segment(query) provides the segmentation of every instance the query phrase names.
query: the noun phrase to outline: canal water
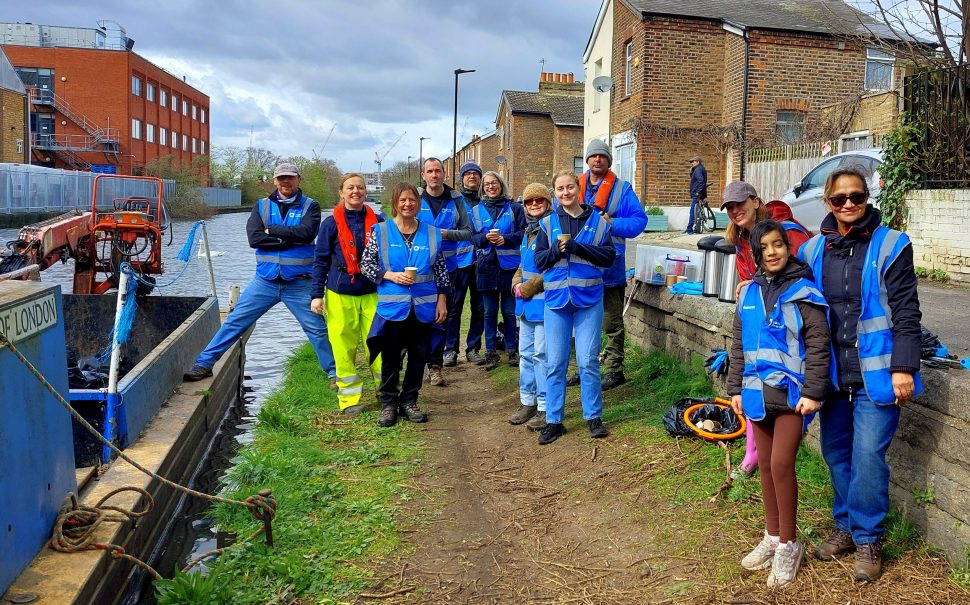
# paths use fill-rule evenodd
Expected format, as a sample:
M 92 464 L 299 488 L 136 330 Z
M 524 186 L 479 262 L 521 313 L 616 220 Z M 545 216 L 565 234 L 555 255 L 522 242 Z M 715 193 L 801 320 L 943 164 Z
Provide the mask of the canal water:
M 228 412 L 208 454 L 198 468 L 191 488 L 210 493 L 218 489 L 218 480 L 231 463 L 239 444 L 247 442 L 263 401 L 280 380 L 284 362 L 291 351 L 306 341 L 300 326 L 283 305 L 278 305 L 261 318 L 247 344 L 244 389 L 247 396 Z M 214 255 L 213 262 L 220 309 L 228 309 L 228 286 L 237 285 L 243 289 L 255 274 L 255 253 L 248 245 L 245 228 L 249 213 L 233 213 L 216 216 L 206 221 L 209 243 Z M 216 547 L 215 529 L 204 517 L 208 502 L 193 498 L 184 500 L 167 538 L 161 546 L 153 564 L 163 576 L 169 577 L 191 559 Z M 187 265 L 176 259 L 194 222 L 177 220 L 172 227 L 173 243 L 162 248 L 166 273 L 156 279 L 163 286 L 155 292 L 166 295 L 208 296 L 211 290 L 205 259 L 196 255 L 201 232 L 197 234 L 193 256 Z M 123 602 L 128 604 L 149 605 L 155 603 L 151 584 L 136 575 Z M 60 284 L 65 294 L 72 291 L 73 260 L 64 264 L 58 264 L 43 272 L 42 281 Z M 17 237 L 17 229 L 0 229 L 0 242 L 4 243 Z M 185 267 L 184 271 L 171 286 L 165 286 Z

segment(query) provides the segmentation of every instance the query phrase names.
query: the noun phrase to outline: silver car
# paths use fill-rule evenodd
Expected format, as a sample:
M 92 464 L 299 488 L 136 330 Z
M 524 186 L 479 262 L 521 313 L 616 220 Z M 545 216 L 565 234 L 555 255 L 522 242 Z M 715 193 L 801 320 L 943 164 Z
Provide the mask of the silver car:
M 828 211 L 823 202 L 823 188 L 827 177 L 838 168 L 856 167 L 867 176 L 871 202 L 875 205 L 875 199 L 881 187 L 879 171 L 883 156 L 882 149 L 873 148 L 846 152 L 835 155 L 825 160 L 817 166 L 783 195 L 782 200 L 789 205 L 795 218 L 807 228 L 817 233 L 821 223 Z

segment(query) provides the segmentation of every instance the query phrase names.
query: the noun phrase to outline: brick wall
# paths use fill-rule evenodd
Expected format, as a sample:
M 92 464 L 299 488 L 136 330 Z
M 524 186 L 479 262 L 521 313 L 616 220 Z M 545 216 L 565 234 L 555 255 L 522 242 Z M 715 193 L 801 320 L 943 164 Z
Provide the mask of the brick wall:
M 0 88 L 0 162 L 7 163 L 26 163 L 28 142 L 27 140 L 25 106 L 25 97 L 17 92 Z M 18 141 L 20 141 L 20 149 L 18 152 Z
M 906 204 L 908 209 L 907 232 L 912 240 L 914 248 L 914 264 L 927 269 L 941 269 L 949 275 L 952 281 L 970 285 L 970 239 L 967 235 L 970 230 L 970 189 L 955 190 L 914 190 L 907 195 Z
M 505 154 L 509 161 L 506 167 L 511 177 L 508 183 L 513 197 L 517 197 L 528 183 L 535 182 L 548 182 L 553 170 L 556 145 L 556 128 L 549 116 L 543 116 L 512 114 L 512 133 L 513 146 L 510 154 Z M 581 128 L 576 128 L 581 134 Z

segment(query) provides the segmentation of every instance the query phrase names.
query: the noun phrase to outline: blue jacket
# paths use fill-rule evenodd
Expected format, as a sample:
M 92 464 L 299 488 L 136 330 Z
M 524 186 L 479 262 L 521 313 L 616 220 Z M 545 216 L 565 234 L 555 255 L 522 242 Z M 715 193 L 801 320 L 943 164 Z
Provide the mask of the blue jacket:
M 857 242 L 861 252 L 856 256 L 854 246 L 845 255 L 846 259 L 862 256 L 860 284 L 846 274 L 832 275 L 831 263 L 838 260 L 836 250 L 828 250 L 832 245 L 824 231 L 826 224 L 823 220 L 823 233 L 815 236 L 800 248 L 798 256 L 812 267 L 817 287 L 822 291 L 831 306 L 839 307 L 844 316 L 832 319 L 832 332 L 836 363 L 831 364 L 831 380 L 836 389 L 840 387 L 840 370 L 846 366 L 845 355 L 855 353 L 853 363 L 861 375 L 862 383 L 870 399 L 878 404 L 891 405 L 895 403 L 891 375 L 892 371 L 913 371 L 916 395 L 924 390 L 916 361 L 916 368 L 900 366 L 897 360 L 912 358 L 912 353 L 902 350 L 898 356 L 895 346 L 911 347 L 910 339 L 904 331 L 912 319 L 900 303 L 899 293 L 890 290 L 887 275 L 893 270 L 906 270 L 898 266 L 902 257 L 911 252 L 911 244 L 906 234 L 882 226 L 871 220 L 873 229 Z M 840 334 L 844 336 L 848 328 L 842 324 L 850 324 L 858 347 L 849 347 L 835 340 Z M 833 278 L 843 285 L 843 289 L 825 288 L 825 284 Z M 851 300 L 844 300 L 844 296 L 851 284 Z M 916 320 L 917 330 L 919 313 L 917 299 Z M 845 389 L 853 384 L 841 384 Z M 913 273 L 911 263 L 907 272 Z M 915 295 L 915 284 L 912 293 L 902 293 Z
M 630 183 L 618 179 L 612 191 L 605 211 L 612 219 L 611 231 L 616 254 L 613 264 L 604 271 L 604 287 L 625 287 L 627 282 L 626 277 L 626 262 L 625 257 L 626 239 L 638 236 L 643 233 L 648 221 L 647 216 L 639 200 Z M 587 178 L 586 205 L 593 205 L 598 188 L 602 182 L 592 186 L 592 176 L 588 174 Z
M 543 282 L 546 308 L 559 309 L 571 303 L 580 309 L 603 303 L 603 268 L 612 263 L 615 253 L 610 234 L 610 226 L 599 211 L 585 205 L 579 217 L 570 217 L 561 207 L 541 220 L 539 233 L 536 238 L 535 265 L 543 271 Z M 573 236 L 566 243 L 565 254 L 558 250 L 558 236 L 565 233 Z
M 409 266 L 415 267 L 417 275 L 415 283 L 410 286 L 403 286 L 386 279 L 382 280 L 377 288 L 378 300 L 376 312 L 387 321 L 403 321 L 409 316 L 412 306 L 418 320 L 423 323 L 430 323 L 434 322 L 438 293 L 434 278 L 433 265 L 441 246 L 440 231 L 432 226 L 419 222 L 410 250 L 393 220 L 377 224 L 375 230 L 380 257 L 381 268 L 386 271 L 402 272 Z
M 352 280 L 346 269 L 347 265 L 339 244 L 337 224 L 332 214 L 322 221 L 316 242 L 311 293 L 312 298 L 322 298 L 328 289 L 339 294 L 352 295 L 362 295 L 376 292 L 377 285 L 359 274 Z M 362 209 L 357 211 L 347 210 L 345 216 L 349 227 L 354 236 L 359 261 L 364 249 L 365 235 L 365 211 Z M 378 213 L 378 223 L 384 219 Z
M 263 279 L 272 280 L 276 279 L 291 280 L 311 274 L 314 255 L 314 245 L 312 241 L 304 243 L 294 244 L 285 248 L 273 248 L 262 246 L 256 247 L 257 275 Z M 280 226 L 290 228 L 301 226 L 304 217 L 317 202 L 313 199 L 301 194 L 297 202 L 288 207 L 267 198 L 260 199 L 256 204 L 262 222 L 272 235 L 274 227 Z M 285 210 L 285 216 L 281 215 L 281 210 Z
M 697 166 L 691 169 L 690 178 L 690 194 L 692 199 L 704 200 L 707 196 L 707 188 L 708 180 L 706 168 L 701 163 Z
M 483 199 L 472 210 L 472 220 L 474 231 L 471 242 L 476 247 L 476 283 L 479 290 L 508 290 L 511 286 L 512 277 L 518 266 L 518 255 L 526 225 L 526 221 L 523 207 L 507 198 L 498 204 Z M 505 218 L 500 219 L 498 227 L 502 230 L 506 242 L 499 249 L 490 244 L 486 238 L 489 229 L 495 227 L 492 223 L 502 217 L 504 212 Z M 506 255 L 504 266 L 500 264 L 499 251 Z
M 440 229 L 449 230 L 449 237 L 442 241 L 442 252 L 448 271 L 452 272 L 459 268 L 469 267 L 474 261 L 474 246 L 467 241 L 458 241 L 460 237 L 457 232 L 466 230 L 470 233 L 471 227 L 468 217 L 470 208 L 467 202 L 460 193 L 445 186 L 442 196 L 434 199 L 426 190 L 421 190 L 421 208 L 416 218 L 423 223 L 432 225 Z M 447 199 L 442 205 L 441 198 Z
M 539 278 L 542 274 L 535 262 L 535 256 L 537 233 L 531 236 L 528 234 L 533 233 L 531 226 L 524 236 L 520 250 L 521 258 L 521 273 L 522 283 Z M 515 316 L 534 322 L 542 322 L 544 317 L 545 295 L 544 290 L 527 299 L 515 298 Z M 541 227 L 535 226 L 537 232 Z

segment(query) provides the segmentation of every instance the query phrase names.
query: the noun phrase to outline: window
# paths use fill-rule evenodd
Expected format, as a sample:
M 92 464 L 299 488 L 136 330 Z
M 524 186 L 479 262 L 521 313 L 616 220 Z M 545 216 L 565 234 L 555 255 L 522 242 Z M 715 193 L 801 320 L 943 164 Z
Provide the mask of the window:
M 167 107 L 167 92 L 164 90 L 160 90 L 159 93 L 159 102 L 160 106 L 165 107 Z
M 171 105 L 172 111 L 177 113 L 178 111 L 178 99 L 177 95 L 173 94 L 172 93 L 171 101 Z
M 194 137 L 192 137 L 191 142 L 191 150 L 193 154 L 198 152 L 197 151 L 197 139 Z
M 629 96 L 632 91 L 632 79 L 633 57 L 633 43 L 632 40 L 626 43 L 625 48 L 625 63 L 624 86 L 624 95 Z
M 188 116 L 189 112 L 189 104 L 187 100 L 183 98 L 182 103 L 182 112 L 184 116 Z
M 141 130 L 142 122 L 137 119 L 132 119 L 132 124 L 131 135 L 133 139 L 141 139 Z
M 150 143 L 155 143 L 155 125 L 150 123 L 146 124 L 146 141 Z
M 131 83 L 132 85 L 132 94 L 136 96 L 141 96 L 142 84 L 142 80 L 137 76 L 133 75 Z
M 177 149 L 178 143 L 178 138 L 179 136 L 177 132 L 173 131 L 171 137 L 171 148 L 173 149 Z
M 189 147 L 189 136 L 183 133 L 182 138 L 182 150 L 184 151 L 188 151 Z
M 616 171 L 618 179 L 627 181 L 632 183 L 634 180 L 635 144 L 629 143 L 617 147 L 615 152 L 616 162 Z
M 159 145 L 163 147 L 167 145 L 167 129 L 163 127 L 160 127 L 159 132 Z
M 842 158 L 833 158 L 821 164 L 809 173 L 802 181 L 802 190 L 805 191 L 823 187 L 828 175 L 834 171 L 840 164 Z
M 797 111 L 789 111 L 785 110 L 776 112 L 776 137 L 778 142 L 783 145 L 798 143 L 804 141 L 805 137 L 805 113 Z
M 206 142 L 203 140 L 204 141 L 200 141 L 200 153 L 204 155 L 206 152 Z
M 148 83 L 146 90 L 146 100 L 150 102 L 154 102 L 155 98 L 156 86 L 152 83 Z
M 865 90 L 883 91 L 892 89 L 894 56 L 876 49 L 870 48 L 867 51 L 867 55 L 865 79 Z
M 194 103 L 191 107 L 192 120 L 196 120 L 197 118 L 197 112 L 198 108 Z
M 584 160 L 582 156 L 574 156 L 574 170 L 575 174 L 580 175 L 584 172 Z
M 203 108 L 199 111 L 201 112 L 200 119 L 201 123 L 206 123 L 206 110 L 207 109 Z

